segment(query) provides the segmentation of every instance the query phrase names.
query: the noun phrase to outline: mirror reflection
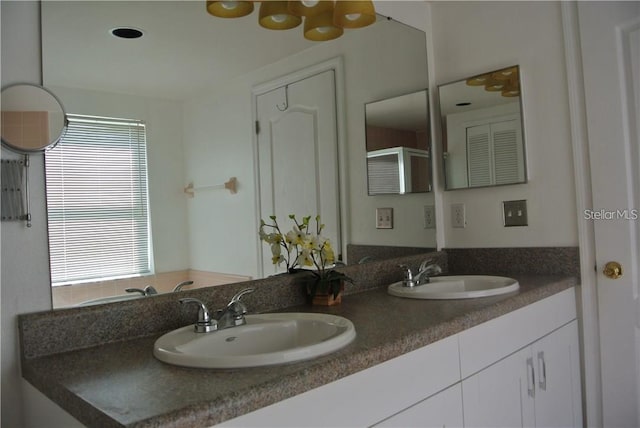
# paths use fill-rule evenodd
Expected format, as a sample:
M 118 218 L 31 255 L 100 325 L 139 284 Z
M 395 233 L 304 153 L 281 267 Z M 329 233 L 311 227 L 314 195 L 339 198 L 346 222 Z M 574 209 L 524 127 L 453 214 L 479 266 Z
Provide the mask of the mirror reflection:
M 171 292 L 184 281 L 194 281 L 182 289 L 240 281 L 261 276 L 258 238 L 260 183 L 255 167 L 256 141 L 251 94 L 255 87 L 337 57 L 344 59 L 344 120 L 340 125 L 347 145 L 339 155 L 346 172 L 340 175 L 340 187 L 349 191 L 350 199 L 340 210 L 339 223 L 333 227 L 343 230 L 342 255 L 347 243 L 374 245 L 375 219 L 347 230 L 345 225 L 362 216 L 356 211 L 366 196 L 364 173 L 358 169 L 364 154 L 364 119 L 360 112 L 364 103 L 427 85 L 425 35 L 421 31 L 384 18 L 365 28 L 345 31 L 343 37 L 327 42 L 314 42 L 304 39 L 301 28 L 285 31 L 265 30 L 256 23 L 256 14 L 230 21 L 208 15 L 203 2 L 161 1 L 155 2 L 59 1 L 42 3 L 43 66 L 45 84 L 59 96 L 70 114 L 80 116 L 78 121 L 127 122 L 128 126 L 144 123 L 147 162 L 150 274 L 121 278 L 110 278 L 54 288 L 54 308 L 89 301 L 100 303 L 112 300 L 112 294 L 143 296 L 138 290 L 127 294 L 125 289 Z M 416 246 L 414 231 L 408 229 L 385 234 L 385 245 Z M 125 26 L 137 29 L 143 37 L 131 39 L 115 38 L 111 30 Z M 237 194 L 216 187 L 235 176 Z M 191 182 L 195 188 L 206 187 L 190 199 L 184 190 Z M 435 242 L 419 242 L 420 246 L 435 247 Z M 399 202 L 395 210 L 401 210 L 404 202 Z M 422 223 L 416 221 L 416 228 L 424 229 Z
M 446 190 L 493 186 L 526 182 L 526 170 L 520 75 L 520 67 L 516 65 L 475 76 L 456 82 L 439 86 L 439 96 L 443 135 L 443 150 Z
M 365 109 L 368 189 L 368 195 L 418 193 L 431 191 L 431 169 L 428 104 L 427 89 L 412 93 L 366 104 Z
M 2 142 L 9 148 L 20 153 L 32 153 L 42 151 L 55 145 L 64 132 L 66 124 L 65 112 L 60 102 L 51 92 L 40 86 L 28 84 L 19 84 L 2 88 L 1 99 L 2 110 L 1 115 L 1 134 Z

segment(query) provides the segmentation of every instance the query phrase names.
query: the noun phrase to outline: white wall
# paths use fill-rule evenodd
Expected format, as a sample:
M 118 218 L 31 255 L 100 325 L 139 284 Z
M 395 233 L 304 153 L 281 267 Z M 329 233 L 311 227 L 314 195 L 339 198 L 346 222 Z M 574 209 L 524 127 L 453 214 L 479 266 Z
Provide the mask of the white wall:
M 23 427 L 22 384 L 19 365 L 19 353 L 16 314 L 51 309 L 51 300 L 44 192 L 44 167 L 42 155 L 31 155 L 31 209 L 33 227 L 26 229 L 24 222 L 2 222 L 0 227 L 1 239 L 1 331 L 2 351 L 1 394 L 2 398 L 1 413 L 1 426 L 6 427 Z M 12 2 L 2 1 L 0 5 L 1 21 L 2 64 L 1 73 L 2 87 L 15 83 L 31 83 L 40 84 L 39 23 L 39 5 L 36 1 Z M 18 156 L 2 148 L 2 158 L 6 159 Z
M 494 188 L 448 191 L 443 194 L 443 211 L 445 247 L 578 246 L 577 226 L 566 78 L 560 5 L 555 2 L 433 2 L 431 6 L 432 35 L 434 48 L 430 58 L 435 71 L 434 78 L 438 85 L 514 64 L 521 66 L 526 154 L 529 172 L 529 184 L 503 186 Z M 501 201 L 527 199 L 529 226 L 504 228 L 502 223 Z M 466 229 L 451 228 L 450 204 L 465 203 L 467 223 Z
M 182 102 L 153 98 L 53 86 L 49 86 L 44 84 L 55 93 L 63 104 L 67 113 L 143 120 L 147 126 L 147 148 L 149 183 L 149 196 L 155 270 L 158 273 L 189 269 L 188 234 L 186 204 L 187 198 L 182 189 L 186 186 L 184 175 L 182 109 Z

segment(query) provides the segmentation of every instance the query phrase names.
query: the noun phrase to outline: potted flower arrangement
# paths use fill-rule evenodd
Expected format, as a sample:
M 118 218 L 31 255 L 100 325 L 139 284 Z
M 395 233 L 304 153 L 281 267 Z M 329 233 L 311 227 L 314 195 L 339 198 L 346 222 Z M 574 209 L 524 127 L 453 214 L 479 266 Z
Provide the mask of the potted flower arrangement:
M 313 304 L 333 305 L 341 303 L 341 294 L 344 288 L 344 282 L 353 283 L 353 280 L 346 275 L 333 269 L 335 265 L 335 254 L 329 239 L 321 235 L 325 225 L 320 222 L 320 216 L 315 217 L 315 232 L 311 230 L 311 216 L 304 217 L 299 222 L 295 215 L 288 215 L 294 224 L 290 231 L 283 233 L 277 221 L 276 216 L 270 216 L 271 223 L 267 223 L 262 219 L 259 232 L 261 240 L 270 245 L 273 265 L 285 264 L 287 272 L 292 273 L 307 269 L 311 274 L 309 280 L 305 281 L 306 292 Z

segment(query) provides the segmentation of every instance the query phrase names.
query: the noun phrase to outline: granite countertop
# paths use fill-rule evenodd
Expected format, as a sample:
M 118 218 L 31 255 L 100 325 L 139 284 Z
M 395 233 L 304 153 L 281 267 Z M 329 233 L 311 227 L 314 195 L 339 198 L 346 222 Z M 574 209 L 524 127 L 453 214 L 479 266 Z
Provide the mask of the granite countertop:
M 356 325 L 357 337 L 350 345 L 335 353 L 309 361 L 286 365 L 236 370 L 191 369 L 168 365 L 154 358 L 152 352 L 154 342 L 160 334 L 82 349 L 25 359 L 22 368 L 24 378 L 80 421 L 90 426 L 126 427 L 206 427 L 252 411 L 354 373 L 439 340 L 549 296 L 576 285 L 575 277 L 559 276 L 522 275 L 517 277 L 521 290 L 502 296 L 452 301 L 431 301 L 404 299 L 387 295 L 385 287 L 346 296 L 339 307 L 321 308 L 305 306 L 293 306 L 283 310 L 291 312 L 328 312 L 348 318 Z

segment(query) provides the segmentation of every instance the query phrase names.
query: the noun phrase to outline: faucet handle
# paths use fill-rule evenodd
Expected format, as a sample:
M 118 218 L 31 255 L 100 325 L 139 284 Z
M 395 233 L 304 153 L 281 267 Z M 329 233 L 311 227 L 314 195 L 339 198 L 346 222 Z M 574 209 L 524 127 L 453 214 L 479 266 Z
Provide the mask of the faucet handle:
M 231 300 L 227 306 L 231 306 L 232 304 L 239 303 L 241 298 L 246 294 L 253 293 L 255 290 L 255 288 L 247 288 L 242 290 L 233 296 Z
M 426 258 L 421 264 L 419 268 L 419 271 L 422 271 L 426 269 L 430 264 L 434 264 L 435 263 L 435 259 L 433 258 Z
M 177 292 L 181 291 L 184 286 L 192 285 L 195 282 L 191 280 L 187 280 L 179 283 L 174 287 L 173 292 Z
M 158 294 L 157 290 L 152 286 L 151 285 L 147 285 L 144 289 L 145 296 L 156 295 Z
M 239 300 L 245 295 L 254 292 L 256 288 L 248 288 L 242 290 L 232 297 L 231 301 L 227 304 L 227 309 L 233 316 L 237 320 L 241 320 L 245 314 L 247 314 L 248 310 L 246 306 Z
M 203 302 L 197 299 L 193 298 L 183 298 L 178 301 L 183 304 L 193 303 L 199 305 L 198 319 L 194 327 L 196 333 L 204 333 L 214 331 L 218 328 L 216 319 L 211 318 L 209 311 Z

